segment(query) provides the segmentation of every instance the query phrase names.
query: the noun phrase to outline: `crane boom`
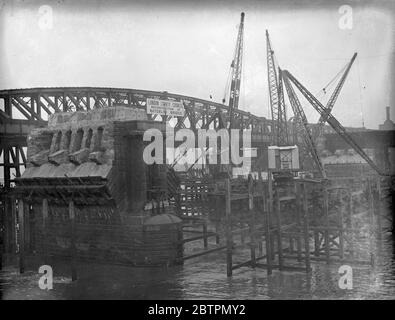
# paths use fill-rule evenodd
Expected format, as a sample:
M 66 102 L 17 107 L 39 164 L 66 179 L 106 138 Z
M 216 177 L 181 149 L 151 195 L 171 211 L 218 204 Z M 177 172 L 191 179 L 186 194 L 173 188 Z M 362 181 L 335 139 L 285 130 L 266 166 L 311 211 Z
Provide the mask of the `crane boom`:
M 284 98 L 283 79 L 282 73 L 280 67 L 278 69 L 279 76 L 278 89 L 279 106 L 278 111 L 279 112 L 277 125 L 279 129 L 278 132 L 279 136 L 278 138 L 279 144 L 277 145 L 288 145 L 289 143 L 288 134 L 288 130 L 286 112 L 285 102 Z
M 233 113 L 234 109 L 238 109 L 239 105 L 239 101 L 241 78 L 242 66 L 243 44 L 244 22 L 245 13 L 242 12 L 237 36 L 236 45 L 234 56 L 231 64 L 231 68 L 230 72 L 231 76 L 230 92 L 229 99 L 229 129 L 233 128 Z M 170 167 L 173 168 L 178 162 L 182 158 L 186 155 L 187 151 L 186 149 L 183 154 L 178 156 L 173 162 Z M 202 129 L 207 129 L 211 122 L 216 118 L 212 117 L 206 124 L 202 126 Z M 228 88 L 226 85 L 225 94 Z M 225 96 L 222 102 L 225 103 Z
M 381 170 L 370 158 L 363 150 L 354 140 L 347 132 L 346 130 L 336 118 L 315 98 L 313 94 L 306 89 L 291 73 L 285 70 L 283 72 L 286 78 L 290 80 L 298 89 L 314 108 L 320 115 L 325 117 L 329 125 L 339 134 L 341 138 L 355 150 L 379 175 L 387 175 L 381 171 Z
M 357 56 L 357 53 L 354 53 L 344 72 L 337 85 L 335 89 L 327 103 L 325 108 L 330 114 L 332 110 L 337 99 L 346 79 L 349 72 Z M 326 115 L 321 115 L 318 121 L 317 133 L 315 137 L 316 138 L 317 138 L 322 134 L 322 130 L 327 118 Z
M 287 128 L 285 106 L 283 98 L 279 94 L 279 80 L 277 76 L 276 68 L 274 58 L 274 52 L 272 49 L 268 31 L 266 30 L 267 58 L 268 83 L 269 87 L 269 92 L 270 102 L 272 121 L 272 143 L 279 146 L 288 144 Z
M 241 82 L 242 67 L 243 45 L 244 20 L 245 15 L 243 11 L 241 14 L 241 18 L 239 27 L 238 32 L 234 57 L 231 64 L 231 82 L 230 89 L 229 104 L 230 128 L 232 127 L 233 117 L 233 110 L 238 109 L 239 107 L 240 86 Z
M 323 166 L 317 151 L 316 145 L 308 127 L 308 123 L 307 118 L 305 114 L 298 98 L 296 95 L 294 90 L 286 75 L 283 76 L 285 86 L 287 91 L 290 103 L 296 119 L 298 128 L 303 128 L 303 133 L 304 147 L 306 148 L 313 159 L 322 177 L 326 179 L 326 174 Z M 279 71 L 280 78 L 283 73 L 280 69 Z

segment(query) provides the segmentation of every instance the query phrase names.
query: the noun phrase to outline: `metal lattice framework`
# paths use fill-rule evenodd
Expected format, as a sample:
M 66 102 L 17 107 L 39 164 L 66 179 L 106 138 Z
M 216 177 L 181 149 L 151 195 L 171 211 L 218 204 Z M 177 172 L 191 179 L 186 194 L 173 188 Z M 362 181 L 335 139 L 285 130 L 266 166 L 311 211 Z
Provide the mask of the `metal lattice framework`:
M 285 76 L 283 76 L 284 82 L 292 109 L 295 115 L 297 132 L 297 135 L 303 137 L 302 150 L 303 159 L 309 153 L 322 177 L 326 178 L 325 171 L 317 151 L 317 148 L 314 140 L 308 127 L 308 121 L 300 102 L 293 88 L 290 83 L 289 79 Z M 283 71 L 279 70 L 281 77 Z
M 345 70 L 336 87 L 327 103 L 325 107 L 328 113 L 331 113 L 335 103 L 338 97 L 351 68 L 357 56 L 357 53 L 354 53 L 350 61 L 347 65 Z M 325 115 L 321 115 L 318 121 L 318 124 L 314 138 L 316 139 L 320 137 L 322 135 L 325 122 L 326 122 L 327 116 Z
M 284 76 L 292 82 L 298 89 L 306 99 L 320 115 L 320 116 L 325 118 L 327 122 L 343 140 L 357 152 L 379 175 L 384 175 L 388 174 L 380 169 L 355 141 L 352 137 L 335 117 L 318 101 L 316 97 L 301 84 L 291 73 L 286 70 L 283 71 Z
M 71 87 L 60 87 L 58 88 L 39 88 L 0 90 L 1 153 L 3 153 L 3 159 L 5 186 L 10 187 L 10 169 L 26 164 L 26 157 L 22 148 L 26 146 L 26 137 L 32 128 L 45 125 L 49 115 L 56 112 L 70 112 L 120 106 L 125 106 L 146 109 L 146 98 L 152 98 L 176 101 L 182 101 L 185 108 L 185 116 L 176 118 L 175 129 L 188 128 L 195 130 L 201 128 L 211 128 L 215 129 L 229 127 L 229 106 L 197 98 L 165 92 L 117 88 Z M 267 143 L 270 139 L 271 121 L 244 111 L 236 109 L 233 114 L 233 128 L 252 130 L 252 141 Z M 150 120 L 161 121 L 169 121 L 171 116 L 148 115 Z M 15 176 L 19 176 L 21 170 L 17 169 Z M 23 161 L 18 161 L 20 153 Z
M 241 13 L 241 19 L 238 32 L 235 51 L 234 57 L 232 61 L 231 70 L 231 81 L 229 102 L 230 120 L 230 126 L 232 127 L 233 122 L 232 119 L 233 110 L 239 108 L 240 87 L 241 81 L 242 68 L 243 48 L 243 41 L 244 19 L 244 13 Z
M 276 145 L 287 145 L 288 143 L 287 124 L 284 99 L 283 93 L 279 85 L 279 81 L 276 68 L 274 56 L 274 52 L 272 48 L 268 32 L 266 29 L 267 58 L 267 66 L 268 76 L 269 92 L 271 111 L 272 120 L 274 125 L 272 135 L 272 143 Z

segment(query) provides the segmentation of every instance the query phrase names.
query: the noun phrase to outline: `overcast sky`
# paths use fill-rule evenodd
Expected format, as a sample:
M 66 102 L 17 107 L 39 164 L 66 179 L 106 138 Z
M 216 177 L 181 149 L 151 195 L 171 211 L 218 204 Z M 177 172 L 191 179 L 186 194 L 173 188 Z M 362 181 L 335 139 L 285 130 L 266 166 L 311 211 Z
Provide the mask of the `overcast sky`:
M 265 32 L 268 28 L 277 59 L 282 68 L 288 70 L 316 95 L 350 59 L 354 52 L 358 52 L 358 57 L 354 64 L 334 109 L 334 115 L 346 126 L 362 126 L 361 109 L 367 128 L 377 128 L 385 119 L 384 107 L 391 104 L 393 120 L 395 117 L 395 100 L 394 87 L 395 81 L 394 68 L 394 1 L 363 2 L 359 1 L 335 2 L 325 6 L 323 1 L 266 2 L 242 1 L 185 2 L 171 1 L 112 2 L 90 1 L 84 5 L 71 1 L 1 1 L 0 16 L 0 89 L 37 87 L 84 86 L 120 87 L 164 91 L 208 99 L 211 94 L 214 100 L 220 102 L 223 95 L 235 44 L 237 30 L 241 12 L 245 11 L 244 66 L 240 108 L 258 115 L 268 117 L 268 95 Z M 339 28 L 339 6 L 349 4 L 353 10 L 353 27 L 346 30 Z M 316 121 L 318 116 L 313 109 L 304 103 L 306 113 L 310 122 Z M 52 24 L 46 23 L 45 8 L 39 8 L 43 5 L 49 5 L 52 11 Z

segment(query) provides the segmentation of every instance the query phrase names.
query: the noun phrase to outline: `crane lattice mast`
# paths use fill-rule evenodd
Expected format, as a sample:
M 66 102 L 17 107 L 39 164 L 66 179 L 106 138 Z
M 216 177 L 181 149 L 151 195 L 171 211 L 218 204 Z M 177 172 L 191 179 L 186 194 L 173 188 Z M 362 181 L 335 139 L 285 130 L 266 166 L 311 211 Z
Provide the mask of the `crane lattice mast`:
M 317 148 L 314 140 L 308 127 L 308 121 L 300 102 L 288 78 L 284 75 L 283 77 L 284 83 L 293 112 L 295 116 L 297 131 L 298 129 L 297 135 L 303 137 L 302 151 L 301 149 L 303 155 L 310 154 L 318 170 L 323 178 L 326 178 L 326 174 L 323 166 L 317 151 Z M 280 79 L 283 73 L 279 68 L 279 73 Z
M 340 137 L 358 153 L 379 175 L 386 175 L 370 158 L 363 150 L 354 140 L 346 130 L 336 118 L 330 113 L 326 109 L 311 92 L 308 91 L 291 73 L 286 70 L 283 71 L 285 77 L 291 81 L 298 89 L 314 108 L 322 117 L 326 117 L 327 123 L 338 133 Z
M 245 15 L 243 11 L 241 14 L 241 18 L 239 27 L 238 32 L 234 57 L 231 64 L 231 81 L 230 90 L 229 103 L 230 129 L 233 124 L 233 110 L 238 109 L 239 107 L 239 103 L 240 89 L 242 69 L 243 47 L 244 18 Z
M 343 86 L 349 72 L 357 56 L 357 52 L 356 54 L 355 52 L 351 59 L 346 68 L 335 89 L 327 103 L 325 107 L 326 112 L 325 114 L 321 115 L 319 119 L 317 124 L 317 128 L 315 136 L 315 139 L 319 138 L 322 134 L 324 125 L 327 119 L 327 117 L 326 113 L 331 114 L 329 113 L 331 113 L 335 103 Z
M 281 84 L 282 80 L 277 77 L 276 67 L 275 63 L 274 54 L 271 44 L 268 31 L 266 30 L 267 58 L 267 66 L 268 76 L 269 92 L 270 102 L 272 121 L 272 144 L 280 146 L 288 145 L 288 141 L 287 124 L 284 97 Z

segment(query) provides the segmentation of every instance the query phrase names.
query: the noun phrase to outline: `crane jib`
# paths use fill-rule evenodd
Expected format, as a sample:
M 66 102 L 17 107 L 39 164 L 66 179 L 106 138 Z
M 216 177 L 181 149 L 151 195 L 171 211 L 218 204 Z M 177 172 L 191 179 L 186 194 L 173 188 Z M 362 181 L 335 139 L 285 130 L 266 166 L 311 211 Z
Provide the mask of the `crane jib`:
M 349 72 L 358 53 L 354 53 L 343 74 L 340 80 L 328 102 L 325 108 L 327 112 L 323 115 L 320 116 L 318 123 L 319 126 L 322 127 L 326 121 L 327 118 L 329 113 L 331 112 L 343 86 Z M 320 135 L 321 131 L 319 128 L 318 132 Z
M 327 121 L 332 128 L 339 134 L 342 139 L 356 151 L 379 175 L 388 175 L 388 173 L 384 173 L 370 158 L 363 150 L 354 140 L 347 132 L 346 130 L 334 116 L 329 112 Z M 288 71 L 284 70 L 285 75 L 299 90 L 303 95 L 320 115 L 324 115 L 328 112 L 324 106 L 320 102 Z

